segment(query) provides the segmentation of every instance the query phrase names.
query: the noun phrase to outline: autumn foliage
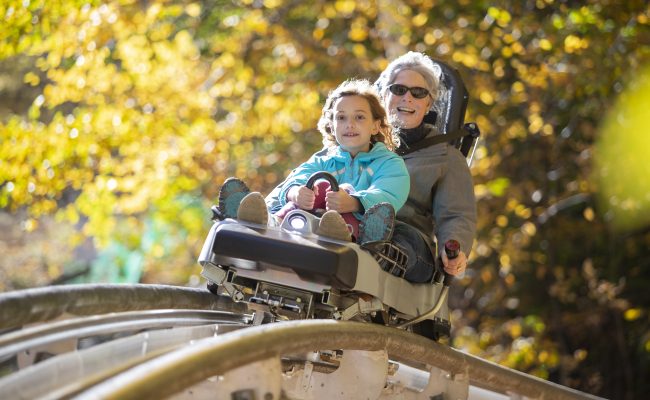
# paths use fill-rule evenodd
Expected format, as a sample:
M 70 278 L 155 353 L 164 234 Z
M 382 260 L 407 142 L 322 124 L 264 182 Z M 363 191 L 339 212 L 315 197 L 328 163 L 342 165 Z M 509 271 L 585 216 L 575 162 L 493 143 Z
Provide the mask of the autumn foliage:
M 59 247 L 36 256 L 51 281 L 75 269 L 75 252 L 89 245 L 94 255 L 84 279 L 198 284 L 196 258 L 210 224 L 209 211 L 223 179 L 234 174 L 265 193 L 321 145 L 315 126 L 326 93 L 347 77 L 376 78 L 391 59 L 407 50 L 423 51 L 458 68 L 470 93 L 467 119 L 477 122 L 483 134 L 472 165 L 479 212 L 479 231 L 467 277 L 455 284 L 452 302 L 453 346 L 510 367 L 608 398 L 641 398 L 650 394 L 647 376 L 650 359 L 650 297 L 645 287 L 649 284 L 650 214 L 647 117 L 650 50 L 650 7 L 644 2 L 526 0 L 518 2 L 486 1 L 332 1 L 248 0 L 164 1 L 106 0 L 21 1 L 3 0 L 0 9 L 4 22 L 0 34 L 0 209 L 15 217 L 10 223 L 27 243 L 47 229 L 45 240 Z M 23 266 L 3 264 L 0 270 L 0 289 L 7 290 L 38 284 Z M 612 184 L 606 178 L 625 174 L 624 184 Z M 7 241 L 2 251 L 13 251 L 12 242 Z

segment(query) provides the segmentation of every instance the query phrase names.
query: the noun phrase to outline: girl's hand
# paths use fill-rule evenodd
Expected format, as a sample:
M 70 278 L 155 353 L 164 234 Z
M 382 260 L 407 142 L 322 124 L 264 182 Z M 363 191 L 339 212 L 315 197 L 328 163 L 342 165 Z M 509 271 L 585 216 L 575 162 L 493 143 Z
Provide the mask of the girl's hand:
M 342 214 L 347 213 L 359 211 L 360 207 L 359 201 L 356 197 L 350 196 L 345 190 L 339 190 L 338 192 L 328 191 L 325 196 L 326 206 L 326 210 L 334 210 Z
M 305 186 L 294 186 L 288 191 L 287 195 L 287 199 L 297 204 L 299 208 L 308 211 L 313 209 L 316 195 L 318 189 L 315 185 L 313 190 L 309 189 Z

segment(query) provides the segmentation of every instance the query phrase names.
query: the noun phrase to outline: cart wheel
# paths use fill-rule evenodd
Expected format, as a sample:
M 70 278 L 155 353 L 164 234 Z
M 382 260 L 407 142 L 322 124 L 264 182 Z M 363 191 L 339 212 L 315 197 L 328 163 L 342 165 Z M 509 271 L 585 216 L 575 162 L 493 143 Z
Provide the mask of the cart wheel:
M 420 335 L 437 342 L 442 338 L 448 338 L 450 335 L 450 326 L 440 321 L 436 321 L 427 319 L 413 325 L 412 328 L 413 333 Z

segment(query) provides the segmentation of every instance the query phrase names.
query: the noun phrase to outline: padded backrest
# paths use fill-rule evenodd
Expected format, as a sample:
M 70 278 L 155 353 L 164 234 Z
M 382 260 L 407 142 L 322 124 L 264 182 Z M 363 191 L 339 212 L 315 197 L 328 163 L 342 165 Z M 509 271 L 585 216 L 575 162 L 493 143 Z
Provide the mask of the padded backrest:
M 463 125 L 468 99 L 468 93 L 464 84 L 457 70 L 438 60 L 433 60 L 443 71 L 442 77 L 440 95 L 434 104 L 434 108 L 438 116 L 436 123 L 437 128 L 444 133 L 450 133 L 459 130 Z
M 443 62 L 438 60 L 432 60 L 442 69 L 442 75 L 438 97 L 434 103 L 433 108 L 425 117 L 425 122 L 435 125 L 438 130 L 444 133 L 449 133 L 454 132 L 462 127 L 468 99 L 468 93 L 464 84 L 457 70 Z
M 446 134 L 456 132 L 464 128 L 468 134 L 465 138 L 453 140 L 453 144 L 468 158 L 469 153 L 480 133 L 475 123 L 465 125 L 464 121 L 468 100 L 468 92 L 459 73 L 456 69 L 441 61 L 437 60 L 432 61 L 440 67 L 442 72 L 441 85 L 438 98 L 434 103 L 433 108 L 424 118 L 425 122 L 432 124 L 440 131 Z

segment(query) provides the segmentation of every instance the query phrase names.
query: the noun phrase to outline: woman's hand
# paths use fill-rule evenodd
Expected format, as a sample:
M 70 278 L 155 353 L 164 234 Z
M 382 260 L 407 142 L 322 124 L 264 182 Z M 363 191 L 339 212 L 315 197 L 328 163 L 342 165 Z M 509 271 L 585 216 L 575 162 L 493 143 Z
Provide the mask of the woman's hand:
M 317 186 L 314 186 L 314 190 L 312 190 L 303 185 L 304 186 L 294 186 L 290 188 L 287 194 L 287 199 L 292 202 L 296 203 L 299 208 L 308 211 L 313 209 L 318 188 Z
M 459 254 L 456 258 L 449 260 L 444 250 L 441 254 L 445 272 L 451 275 L 456 276 L 463 276 L 467 265 L 467 257 L 461 250 Z
M 327 192 L 325 197 L 326 205 L 326 210 L 335 210 L 341 214 L 359 211 L 360 207 L 359 200 L 349 194 L 344 190 L 339 190 L 338 192 L 330 191 Z

